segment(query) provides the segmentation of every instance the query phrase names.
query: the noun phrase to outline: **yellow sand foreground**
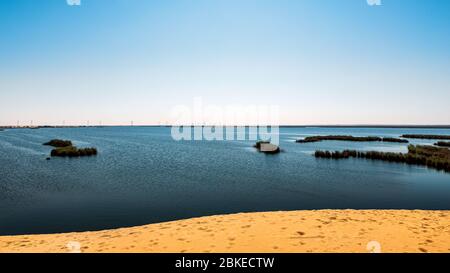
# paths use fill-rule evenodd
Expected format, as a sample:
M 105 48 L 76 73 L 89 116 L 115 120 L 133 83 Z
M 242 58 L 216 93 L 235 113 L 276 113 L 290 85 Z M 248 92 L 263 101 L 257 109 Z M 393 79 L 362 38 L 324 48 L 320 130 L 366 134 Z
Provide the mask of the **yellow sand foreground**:
M 390 210 L 318 210 L 316 211 L 302 211 L 247 213 L 196 218 L 143 226 L 102 231 L 44 235 L 18 236 L 0 236 L 0 252 L 161 252 L 372 252 L 450 252 L 450 211 Z

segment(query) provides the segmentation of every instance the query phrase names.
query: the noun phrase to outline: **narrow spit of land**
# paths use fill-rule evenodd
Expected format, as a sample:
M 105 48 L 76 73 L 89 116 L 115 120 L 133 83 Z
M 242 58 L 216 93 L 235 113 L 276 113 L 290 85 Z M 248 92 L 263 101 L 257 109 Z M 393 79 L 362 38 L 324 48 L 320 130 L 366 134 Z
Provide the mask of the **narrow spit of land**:
M 335 141 L 344 141 L 365 142 L 385 142 L 404 143 L 408 143 L 409 141 L 405 139 L 396 138 L 388 137 L 379 137 L 375 136 L 359 137 L 352 136 L 336 135 L 331 135 L 327 136 L 310 136 L 303 139 L 299 139 L 295 141 L 298 143 L 309 143 L 323 141 L 328 140 L 328 141 L 332 140 Z
M 405 134 L 400 137 L 414 139 L 428 139 L 445 140 L 450 140 L 450 135 L 437 135 L 419 134 Z

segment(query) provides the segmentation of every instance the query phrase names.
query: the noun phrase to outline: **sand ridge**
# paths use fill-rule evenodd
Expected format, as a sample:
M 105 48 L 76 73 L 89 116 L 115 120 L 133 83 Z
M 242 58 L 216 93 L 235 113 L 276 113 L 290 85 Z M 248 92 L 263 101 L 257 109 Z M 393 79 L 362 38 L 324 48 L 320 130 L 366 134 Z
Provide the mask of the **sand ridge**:
M 100 231 L 44 235 L 0 236 L 0 252 L 109 252 L 139 252 L 176 253 L 192 252 L 196 253 L 219 252 L 223 253 L 234 252 L 291 252 L 295 253 L 318 252 L 450 252 L 450 211 L 396 210 L 310 210 L 308 211 L 299 211 L 244 213 L 203 217 L 134 227 Z

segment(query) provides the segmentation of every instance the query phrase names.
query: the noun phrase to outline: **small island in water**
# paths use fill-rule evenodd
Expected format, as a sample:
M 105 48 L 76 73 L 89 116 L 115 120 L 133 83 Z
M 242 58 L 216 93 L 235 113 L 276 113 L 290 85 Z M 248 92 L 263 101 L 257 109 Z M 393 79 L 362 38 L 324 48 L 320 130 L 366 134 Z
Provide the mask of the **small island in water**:
M 425 166 L 450 173 L 450 149 L 431 146 L 413 145 L 408 145 L 408 153 L 378 152 L 380 151 L 367 151 L 345 150 L 341 152 L 339 151 L 316 151 L 314 155 L 318 158 L 337 159 L 359 158 L 364 159 L 379 160 L 391 162 L 403 163 L 411 165 L 418 165 Z
M 99 154 L 96 148 L 78 148 L 72 144 L 71 140 L 66 140 L 54 139 L 50 141 L 43 144 L 44 145 L 55 147 L 56 148 L 51 151 L 51 156 L 54 157 L 72 157 L 91 156 Z

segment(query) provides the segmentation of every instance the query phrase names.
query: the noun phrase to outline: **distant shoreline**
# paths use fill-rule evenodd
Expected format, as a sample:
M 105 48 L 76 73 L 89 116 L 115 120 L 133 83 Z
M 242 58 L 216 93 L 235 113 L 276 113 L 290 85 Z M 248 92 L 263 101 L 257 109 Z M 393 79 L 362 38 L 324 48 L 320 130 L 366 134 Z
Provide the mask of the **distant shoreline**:
M 377 128 L 418 129 L 450 129 L 450 125 L 278 125 L 278 127 L 283 128 Z M 119 125 L 89 125 L 91 126 L 84 125 L 62 126 L 58 126 L 44 125 L 42 126 L 0 126 L 0 130 L 3 129 L 42 129 L 46 128 L 50 129 L 59 128 L 101 128 L 108 127 L 106 128 L 117 127 L 163 127 L 182 126 L 180 125 Z M 221 125 L 181 125 L 184 126 L 204 127 L 215 126 L 223 126 Z M 244 127 L 255 126 L 253 125 L 228 125 L 222 127 L 238 127 L 236 126 Z M 267 126 L 274 126 L 272 125 L 264 125 Z M 264 126 L 263 124 L 258 126 Z

